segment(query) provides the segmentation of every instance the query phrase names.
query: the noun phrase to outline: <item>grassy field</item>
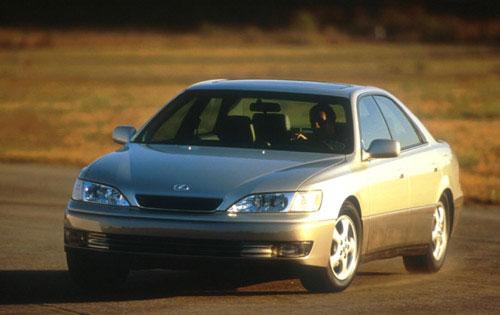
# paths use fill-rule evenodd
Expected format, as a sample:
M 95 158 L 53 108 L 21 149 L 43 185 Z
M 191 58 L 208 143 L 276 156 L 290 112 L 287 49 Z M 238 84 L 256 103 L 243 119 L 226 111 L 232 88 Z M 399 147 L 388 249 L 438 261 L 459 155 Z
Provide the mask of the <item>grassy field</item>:
M 26 45 L 4 45 L 0 52 L 0 161 L 35 161 L 57 163 L 86 164 L 102 154 L 116 149 L 110 138 L 113 127 L 120 124 L 130 124 L 138 127 L 169 99 L 191 83 L 212 78 L 270 78 L 332 81 L 374 85 L 387 89 L 396 95 L 420 116 L 434 135 L 449 142 L 457 153 L 462 167 L 461 179 L 468 201 L 499 204 L 500 189 L 500 49 L 495 47 L 343 42 L 335 44 L 327 43 L 307 43 L 295 44 L 260 42 L 245 43 L 244 39 L 232 40 L 234 36 L 215 40 L 157 34 L 91 34 L 72 32 L 49 36 L 14 34 L 25 37 Z M 12 40 L 12 36 L 2 32 L 0 38 Z

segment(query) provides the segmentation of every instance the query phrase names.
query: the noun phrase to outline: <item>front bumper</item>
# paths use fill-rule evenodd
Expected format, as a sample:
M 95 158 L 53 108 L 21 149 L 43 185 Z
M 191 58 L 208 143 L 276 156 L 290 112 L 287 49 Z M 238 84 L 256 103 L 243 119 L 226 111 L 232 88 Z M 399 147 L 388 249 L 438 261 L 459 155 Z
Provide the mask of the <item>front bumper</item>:
M 173 213 L 154 210 L 146 210 L 132 207 L 125 209 L 96 205 L 74 201 L 70 201 L 65 216 L 65 247 L 74 249 L 131 255 L 137 257 L 153 255 L 195 260 L 201 258 L 222 260 L 253 261 L 276 261 L 300 265 L 324 267 L 328 264 L 333 232 L 333 221 L 310 220 L 306 215 L 272 214 L 263 215 L 249 214 L 237 217 L 224 213 L 202 214 Z

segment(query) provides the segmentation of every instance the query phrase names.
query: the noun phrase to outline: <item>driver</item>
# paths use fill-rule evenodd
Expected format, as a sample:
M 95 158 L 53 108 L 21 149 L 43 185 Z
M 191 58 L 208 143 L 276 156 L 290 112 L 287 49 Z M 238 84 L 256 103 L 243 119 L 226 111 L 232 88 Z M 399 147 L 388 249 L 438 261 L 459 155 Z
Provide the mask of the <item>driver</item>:
M 314 140 L 321 141 L 330 140 L 335 137 L 335 125 L 336 117 L 335 113 L 328 104 L 324 103 L 320 103 L 311 108 L 309 113 L 310 123 L 313 130 L 313 136 Z M 298 133 L 296 136 L 297 140 L 309 140 L 308 137 L 301 133 Z

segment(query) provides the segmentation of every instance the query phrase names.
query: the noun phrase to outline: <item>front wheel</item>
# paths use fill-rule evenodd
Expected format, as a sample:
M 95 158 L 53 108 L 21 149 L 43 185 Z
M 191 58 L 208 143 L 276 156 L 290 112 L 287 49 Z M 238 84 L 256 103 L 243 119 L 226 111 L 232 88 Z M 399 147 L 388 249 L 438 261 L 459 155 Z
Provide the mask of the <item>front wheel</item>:
M 447 197 L 443 195 L 434 211 L 433 228 L 431 232 L 432 239 L 427 253 L 419 256 L 404 256 L 403 259 L 404 264 L 407 271 L 417 273 L 430 273 L 439 271 L 444 263 L 447 251 L 450 232 L 449 207 L 449 202 Z
M 301 282 L 308 291 L 315 292 L 334 292 L 341 291 L 348 287 L 355 275 L 359 264 L 360 248 L 362 236 L 361 229 L 361 221 L 356 207 L 351 202 L 345 202 L 335 223 L 332 238 L 332 243 L 330 251 L 330 257 L 327 268 L 317 268 L 305 270 L 301 276 Z

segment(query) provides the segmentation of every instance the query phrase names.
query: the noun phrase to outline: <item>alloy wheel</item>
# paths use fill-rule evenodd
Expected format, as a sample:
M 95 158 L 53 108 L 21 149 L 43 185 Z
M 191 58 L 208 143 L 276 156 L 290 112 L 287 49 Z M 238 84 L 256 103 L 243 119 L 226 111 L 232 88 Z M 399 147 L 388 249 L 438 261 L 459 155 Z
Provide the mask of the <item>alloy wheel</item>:
M 333 233 L 333 239 L 330 260 L 330 266 L 336 278 L 340 280 L 344 280 L 350 277 L 355 270 L 356 269 L 358 256 L 357 254 L 358 248 L 356 229 L 354 224 L 350 217 L 346 215 L 342 215 L 337 219 Z

